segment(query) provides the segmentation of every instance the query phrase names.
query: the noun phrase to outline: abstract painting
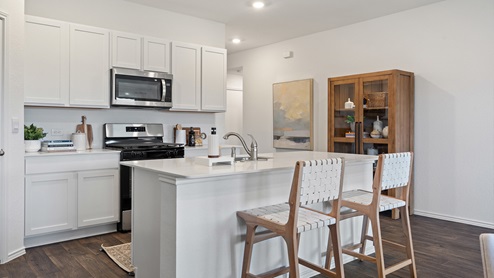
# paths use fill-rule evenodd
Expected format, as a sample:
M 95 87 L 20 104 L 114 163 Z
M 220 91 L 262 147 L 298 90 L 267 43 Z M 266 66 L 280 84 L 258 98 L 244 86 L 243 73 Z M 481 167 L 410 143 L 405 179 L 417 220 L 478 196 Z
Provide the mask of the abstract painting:
M 313 149 L 313 125 L 312 121 L 313 107 L 312 101 L 313 89 L 313 79 L 302 80 L 278 83 L 273 84 L 273 147 L 276 148 L 311 150 Z

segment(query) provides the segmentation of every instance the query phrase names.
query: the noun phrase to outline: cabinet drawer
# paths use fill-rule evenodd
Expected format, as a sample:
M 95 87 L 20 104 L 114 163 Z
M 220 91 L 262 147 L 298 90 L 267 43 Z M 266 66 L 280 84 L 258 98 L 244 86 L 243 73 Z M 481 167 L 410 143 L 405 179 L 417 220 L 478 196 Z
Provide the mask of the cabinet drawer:
M 119 153 L 105 153 L 107 154 L 76 155 L 78 154 L 67 155 L 43 156 L 25 157 L 25 174 L 56 173 L 72 171 L 81 171 L 90 170 L 109 169 L 113 168 L 118 170 L 119 166 Z

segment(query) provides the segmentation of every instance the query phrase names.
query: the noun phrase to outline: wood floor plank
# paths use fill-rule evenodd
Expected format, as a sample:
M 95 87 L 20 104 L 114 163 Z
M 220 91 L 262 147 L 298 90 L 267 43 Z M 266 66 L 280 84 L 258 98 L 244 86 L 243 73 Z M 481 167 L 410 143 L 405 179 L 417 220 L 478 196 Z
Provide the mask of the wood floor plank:
M 479 278 L 483 277 L 480 253 L 479 234 L 489 232 L 494 233 L 494 230 L 452 222 L 417 216 L 411 216 L 411 222 L 418 276 L 423 277 L 445 278 L 458 277 Z M 27 249 L 27 254 L 8 263 L 0 265 L 0 278 L 35 277 L 115 277 L 128 278 L 128 274 L 117 266 L 105 253 L 99 251 L 100 245 L 111 246 L 131 241 L 131 233 L 112 233 L 103 235 Z M 355 277 L 360 278 L 377 277 L 376 265 L 368 262 L 361 262 L 356 260 L 345 265 L 345 276 L 350 278 Z M 381 217 L 382 237 L 392 240 L 403 241 L 404 237 L 401 228 L 401 221 L 391 219 L 385 215 Z M 385 259 L 387 267 L 404 255 L 398 251 L 384 246 Z M 387 276 L 391 278 L 409 277 L 408 267 Z M 319 275 L 313 278 L 323 278 Z

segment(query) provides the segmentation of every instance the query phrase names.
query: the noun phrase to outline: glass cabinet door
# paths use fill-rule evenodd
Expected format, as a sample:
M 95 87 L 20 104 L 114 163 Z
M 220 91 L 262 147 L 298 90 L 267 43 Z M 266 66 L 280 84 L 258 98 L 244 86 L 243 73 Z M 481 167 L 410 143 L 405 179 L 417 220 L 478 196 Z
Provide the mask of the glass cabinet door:
M 390 83 L 389 76 L 377 76 L 375 77 L 362 79 L 362 95 L 364 99 L 363 112 L 363 153 L 368 154 L 379 154 L 388 152 L 388 142 L 389 130 L 388 125 L 390 125 L 389 118 L 389 102 L 390 96 L 388 87 Z
M 331 101 L 333 109 L 329 112 L 333 114 L 328 118 L 333 122 L 329 124 L 332 128 L 327 132 L 330 132 L 330 140 L 329 144 L 331 151 L 345 153 L 355 153 L 356 149 L 355 138 L 356 140 L 355 125 L 355 121 L 358 117 L 357 112 L 359 108 L 359 104 L 357 100 L 358 96 L 358 79 L 353 80 L 346 80 L 339 82 L 335 82 L 331 83 Z

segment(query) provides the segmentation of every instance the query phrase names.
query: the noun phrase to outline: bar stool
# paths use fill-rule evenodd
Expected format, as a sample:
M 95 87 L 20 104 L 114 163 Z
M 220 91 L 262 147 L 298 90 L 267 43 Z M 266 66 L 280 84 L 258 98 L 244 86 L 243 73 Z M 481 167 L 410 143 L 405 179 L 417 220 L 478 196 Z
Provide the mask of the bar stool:
M 344 277 L 341 255 L 339 231 L 339 214 L 340 207 L 339 202 L 342 192 L 344 165 L 344 158 L 329 159 L 308 161 L 298 161 L 296 164 L 288 203 L 257 208 L 237 212 L 237 216 L 245 221 L 247 229 L 241 278 L 254 277 L 275 277 L 289 272 L 289 277 L 294 278 L 300 277 L 299 270 L 299 263 L 323 274 L 334 277 Z M 280 268 L 258 275 L 254 275 L 249 272 L 253 247 L 254 244 L 277 236 L 282 236 L 287 245 L 289 266 Z M 300 233 L 318 228 L 329 226 L 331 240 L 328 240 L 328 247 L 334 245 L 335 271 L 330 270 L 330 258 L 326 257 L 325 268 L 321 267 L 298 257 L 298 252 Z M 304 206 L 326 201 L 333 201 L 331 212 L 325 213 Z M 256 234 L 256 229 L 259 225 L 271 231 L 266 234 Z
M 383 154 L 379 156 L 377 167 L 373 183 L 373 192 L 368 192 L 361 190 L 352 191 L 343 193 L 343 198 L 340 206 L 352 209 L 349 213 L 342 213 L 341 218 L 342 220 L 357 216 L 364 216 L 361 239 L 360 243 L 349 247 L 345 246 L 342 248 L 342 252 L 366 261 L 374 262 L 377 266 L 378 277 L 384 277 L 389 274 L 406 266 L 409 266 L 410 276 L 417 277 L 410 225 L 408 206 L 409 194 L 409 187 L 411 178 L 413 159 L 413 154 L 409 152 L 405 153 Z M 379 212 L 390 210 L 398 208 L 401 216 L 403 232 L 405 236 L 405 245 L 382 239 L 380 225 Z M 384 262 L 383 250 L 382 245 L 383 243 L 406 250 L 407 259 L 386 268 Z M 375 257 L 365 255 L 366 240 L 373 240 L 375 251 Z M 381 194 L 382 190 L 394 188 L 399 192 L 398 197 L 392 197 Z M 371 223 L 371 228 L 373 236 L 367 234 L 369 220 Z M 359 247 L 359 252 L 353 251 Z

